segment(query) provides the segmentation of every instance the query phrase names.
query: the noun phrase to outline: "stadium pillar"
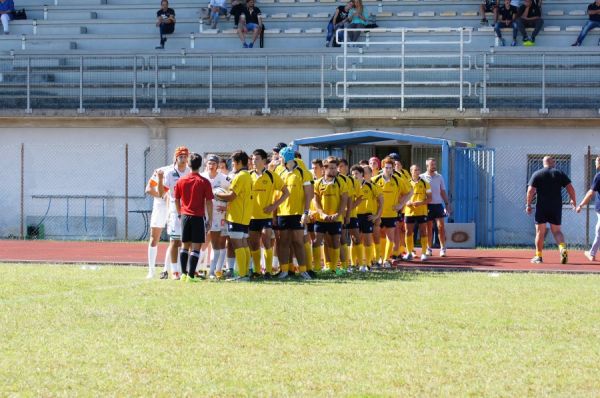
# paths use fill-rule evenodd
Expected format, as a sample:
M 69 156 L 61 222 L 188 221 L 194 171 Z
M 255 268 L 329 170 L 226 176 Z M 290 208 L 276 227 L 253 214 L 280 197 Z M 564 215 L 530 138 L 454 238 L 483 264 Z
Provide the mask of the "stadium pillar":
M 167 138 L 168 129 L 158 118 L 143 118 L 144 122 L 148 128 L 149 132 L 149 152 L 146 160 L 148 173 L 152 173 L 154 170 L 167 164 L 171 161 L 168 157 Z M 151 176 L 146 176 L 144 177 L 148 178 Z

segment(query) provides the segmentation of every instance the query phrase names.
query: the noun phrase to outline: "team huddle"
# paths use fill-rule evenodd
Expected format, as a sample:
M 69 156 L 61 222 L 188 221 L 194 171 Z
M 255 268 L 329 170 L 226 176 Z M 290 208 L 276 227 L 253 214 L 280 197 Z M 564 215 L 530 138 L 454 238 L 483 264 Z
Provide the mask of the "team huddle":
M 437 228 L 440 245 L 439 256 L 445 256 L 444 219 L 450 210 L 443 177 L 436 172 L 436 159 L 428 158 L 424 174 L 416 164 L 405 170 L 398 154 L 393 153 L 381 160 L 375 157 L 350 167 L 347 160 L 332 157 L 312 160 L 312 169 L 307 168 L 298 151 L 281 142 L 269 153 L 257 148 L 250 156 L 242 151 L 233 152 L 230 158 L 232 171 L 228 170 L 227 161 L 215 155 L 207 155 L 203 162 L 202 156 L 183 147 L 176 148 L 173 164 L 157 169 L 149 181 L 145 191 L 154 198 L 151 222 L 151 237 L 148 250 L 149 270 L 148 277 L 153 279 L 160 236 L 166 226 L 170 240 L 161 279 L 173 278 L 193 282 L 201 274 L 198 263 L 209 262 L 206 273 L 209 279 L 233 279 L 245 281 L 254 278 L 286 278 L 295 275 L 309 281 L 321 272 L 330 272 L 339 275 L 349 272 L 367 272 L 374 268 L 391 268 L 400 260 L 426 260 L 432 255 L 434 222 Z M 420 239 L 420 257 L 416 254 L 414 238 L 417 231 Z

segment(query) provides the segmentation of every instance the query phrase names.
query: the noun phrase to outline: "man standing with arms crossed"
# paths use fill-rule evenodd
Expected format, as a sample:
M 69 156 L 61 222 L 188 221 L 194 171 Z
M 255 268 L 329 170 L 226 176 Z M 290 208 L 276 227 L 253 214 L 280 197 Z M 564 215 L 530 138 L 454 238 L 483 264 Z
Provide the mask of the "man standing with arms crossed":
M 182 270 L 181 281 L 195 282 L 195 273 L 201 247 L 205 240 L 205 225 L 211 226 L 212 220 L 212 201 L 213 197 L 212 188 L 209 181 L 199 174 L 200 167 L 202 166 L 202 156 L 196 153 L 192 153 L 189 158 L 190 174 L 178 180 L 174 190 L 175 204 L 178 216 L 181 220 L 182 227 L 181 238 L 183 248 L 180 254 L 180 259 Z M 192 253 L 188 254 L 191 247 Z M 207 221 L 204 215 L 208 216 Z
M 437 173 L 437 167 L 435 158 L 427 158 L 426 163 L 427 171 L 419 176 L 430 185 L 431 191 L 431 200 L 428 206 L 427 230 L 428 244 L 426 255 L 433 256 L 432 246 L 433 248 L 433 222 L 436 221 L 440 243 L 440 257 L 446 257 L 445 236 L 445 226 L 444 219 L 450 212 L 450 205 L 447 194 L 443 176 Z
M 576 209 L 576 213 L 580 213 L 582 207 L 588 203 L 595 193 L 595 208 L 597 217 L 597 221 L 595 229 L 595 237 L 591 248 L 589 251 L 585 251 L 584 254 L 588 260 L 595 261 L 595 257 L 600 247 L 600 156 L 597 156 L 595 160 L 595 166 L 598 171 L 593 180 L 591 187 L 588 191 L 583 199 Z
M 536 252 L 533 258 L 530 263 L 539 264 L 543 262 L 542 253 L 547 228 L 545 224 L 549 223 L 551 231 L 559 247 L 561 258 L 561 263 L 565 265 L 568 261 L 568 254 L 565 241 L 564 236 L 561 230 L 562 208 L 562 188 L 565 187 L 570 198 L 570 203 L 575 209 L 576 199 L 575 191 L 568 176 L 561 171 L 555 168 L 555 160 L 550 156 L 543 157 L 543 168 L 533 173 L 529 181 L 526 199 L 526 213 L 531 215 L 532 209 L 532 204 L 534 197 L 537 193 L 537 200 L 535 214 L 536 235 L 535 240 Z

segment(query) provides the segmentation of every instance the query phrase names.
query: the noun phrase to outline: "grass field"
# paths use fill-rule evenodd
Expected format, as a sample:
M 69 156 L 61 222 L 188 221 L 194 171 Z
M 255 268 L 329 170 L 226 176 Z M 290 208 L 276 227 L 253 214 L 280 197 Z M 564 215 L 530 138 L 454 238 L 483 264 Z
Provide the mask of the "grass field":
M 600 277 L 592 275 L 489 274 L 481 273 L 395 273 L 301 282 L 240 283 L 230 282 L 187 284 L 171 281 L 144 281 L 146 269 L 130 267 L 101 267 L 97 270 L 84 270 L 77 266 L 5 265 L 0 265 L 0 395 L 34 396 L 346 396 L 582 396 L 600 396 Z

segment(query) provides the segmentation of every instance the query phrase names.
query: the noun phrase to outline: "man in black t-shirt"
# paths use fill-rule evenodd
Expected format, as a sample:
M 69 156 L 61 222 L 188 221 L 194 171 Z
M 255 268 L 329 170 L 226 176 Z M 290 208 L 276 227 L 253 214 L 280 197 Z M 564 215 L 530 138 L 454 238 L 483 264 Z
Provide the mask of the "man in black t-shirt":
M 583 27 L 575 43 L 572 44 L 572 46 L 581 46 L 583 41 L 590 30 L 595 28 L 600 27 L 600 0 L 597 0 L 587 6 L 587 11 L 589 19 Z M 600 46 L 600 41 L 598 43 Z
M 157 46 L 156 49 L 164 49 L 164 45 L 167 40 L 165 36 L 167 34 L 171 34 L 174 32 L 175 24 L 175 11 L 171 8 L 169 8 L 168 0 L 161 0 L 161 8 L 156 12 L 157 18 L 156 26 L 159 27 L 160 33 L 160 46 Z
M 504 28 L 512 27 L 513 31 L 513 41 L 511 45 L 514 46 L 516 45 L 517 30 L 517 25 L 515 21 L 517 16 L 518 11 L 517 7 L 512 5 L 510 0 L 504 0 L 504 3 L 500 6 L 498 10 L 498 14 L 495 26 L 495 31 L 497 36 L 500 40 L 502 46 L 505 46 L 505 42 L 503 38 L 502 39 L 501 29 Z
M 499 0 L 482 0 L 481 4 L 480 5 L 480 14 L 482 18 L 481 21 L 481 25 L 488 25 L 488 21 L 486 17 L 486 12 L 493 12 L 494 16 L 494 21 L 497 19 L 498 7 Z
M 338 47 L 341 45 L 336 42 L 334 34 L 337 34 L 338 29 L 343 28 L 347 18 L 350 10 L 354 5 L 353 0 L 346 2 L 346 5 L 338 6 L 333 16 L 330 20 L 327 27 L 326 47 L 329 47 L 333 45 L 333 47 Z
M 259 8 L 254 6 L 254 0 L 248 0 L 244 11 L 241 15 L 238 27 L 238 35 L 243 44 L 243 48 L 252 48 L 256 40 L 259 36 L 263 28 L 262 16 Z M 249 32 L 253 32 L 251 43 L 246 43 L 246 34 Z
M 523 38 L 523 46 L 534 46 L 536 37 L 543 27 L 544 22 L 541 16 L 541 9 L 537 2 L 534 3 L 532 0 L 524 0 L 524 4 L 519 7 L 518 17 L 516 21 L 519 30 Z M 531 38 L 527 35 L 526 28 L 534 28 Z
M 572 206 L 575 210 L 576 198 L 575 191 L 568 176 L 561 171 L 555 168 L 555 160 L 549 156 L 543 157 L 543 169 L 534 172 L 529 181 L 526 200 L 526 213 L 531 215 L 533 198 L 537 195 L 535 214 L 536 237 L 535 239 L 536 253 L 530 262 L 538 264 L 543 262 L 542 257 L 542 253 L 546 231 L 546 224 L 549 223 L 551 231 L 559 247 L 561 258 L 561 263 L 564 264 L 569 260 L 564 237 L 561 231 L 562 205 L 562 188 L 566 188 Z

